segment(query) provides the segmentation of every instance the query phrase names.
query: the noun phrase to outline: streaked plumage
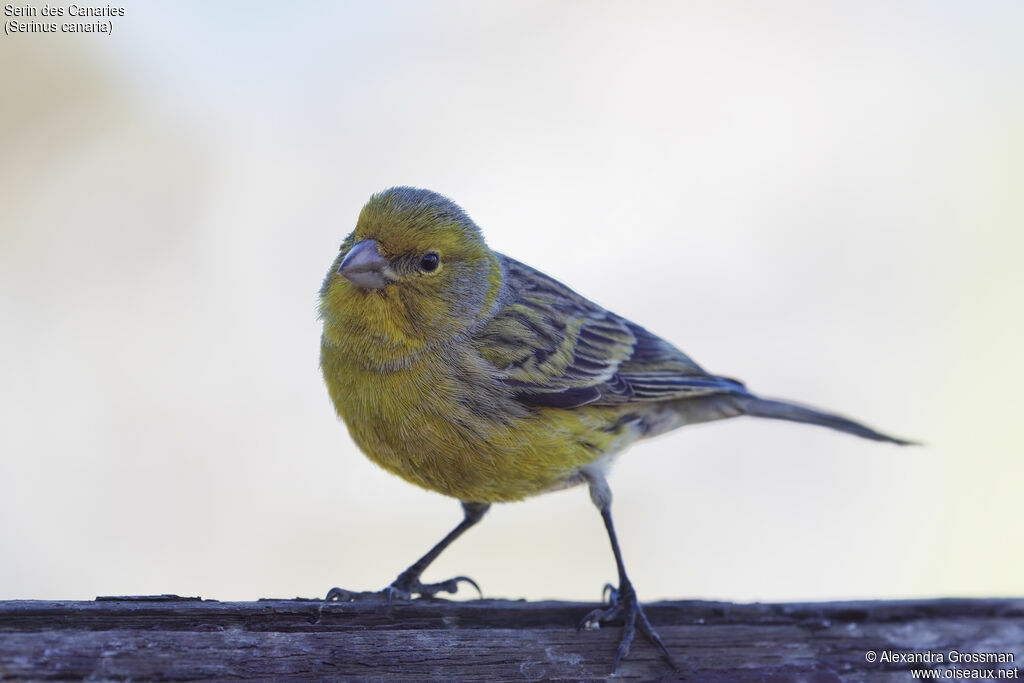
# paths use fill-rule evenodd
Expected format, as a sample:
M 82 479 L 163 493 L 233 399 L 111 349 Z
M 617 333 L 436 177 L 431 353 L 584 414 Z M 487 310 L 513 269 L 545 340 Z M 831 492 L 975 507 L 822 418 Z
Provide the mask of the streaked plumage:
M 796 407 L 765 410 L 773 405 L 754 398 L 739 382 L 707 373 L 677 348 L 632 322 L 611 313 L 529 266 L 488 250 L 478 229 L 458 207 L 438 194 L 397 187 L 371 199 L 330 270 L 321 292 L 321 315 L 324 319 L 321 364 L 334 403 L 359 447 L 376 463 L 416 484 L 464 500 L 483 502 L 512 501 L 581 481 L 578 469 L 642 438 L 690 423 L 748 414 L 821 423 L 871 438 L 894 440 L 856 424 Z M 384 256 L 406 270 L 406 277 L 382 289 L 363 291 L 336 273 L 349 248 L 366 239 L 376 239 Z M 415 274 L 414 261 L 430 251 L 439 253 L 442 266 L 435 274 Z

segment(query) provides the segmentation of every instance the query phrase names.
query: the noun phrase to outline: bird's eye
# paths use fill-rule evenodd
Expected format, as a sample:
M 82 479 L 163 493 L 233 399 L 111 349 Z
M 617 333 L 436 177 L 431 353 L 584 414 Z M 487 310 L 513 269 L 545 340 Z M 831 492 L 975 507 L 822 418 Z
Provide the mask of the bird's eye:
M 426 272 L 432 272 L 436 270 L 439 264 L 439 258 L 438 254 L 432 252 L 423 256 L 420 262 L 420 268 Z

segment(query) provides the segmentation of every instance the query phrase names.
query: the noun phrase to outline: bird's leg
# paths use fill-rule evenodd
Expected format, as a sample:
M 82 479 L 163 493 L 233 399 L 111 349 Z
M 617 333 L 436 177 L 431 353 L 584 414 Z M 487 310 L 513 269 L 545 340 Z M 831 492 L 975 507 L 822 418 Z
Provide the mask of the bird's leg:
M 413 593 L 425 597 L 432 597 L 439 592 L 456 593 L 460 582 L 465 582 L 473 586 L 482 597 L 482 592 L 476 582 L 465 576 L 459 576 L 442 582 L 431 584 L 424 584 L 419 581 L 423 572 L 450 544 L 472 526 L 479 522 L 490 507 L 488 503 L 471 503 L 463 502 L 464 520 L 423 556 L 398 576 L 384 591 L 389 600 L 394 598 L 409 599 Z
M 488 503 L 463 502 L 464 518 L 457 526 L 423 556 L 398 576 L 388 587 L 377 593 L 357 593 L 338 588 L 332 588 L 326 596 L 326 600 L 350 601 L 362 595 L 383 595 L 390 601 L 394 599 L 410 599 L 414 594 L 429 598 L 440 592 L 456 593 L 460 582 L 464 582 L 473 586 L 482 597 L 482 593 L 475 581 L 465 576 L 459 576 L 439 583 L 427 584 L 421 583 L 420 578 L 423 572 L 450 544 L 481 519 L 490 507 Z
M 605 591 L 609 596 L 609 603 L 607 607 L 595 609 L 586 615 L 578 624 L 577 630 L 599 628 L 601 623 L 613 620 L 621 617 L 623 621 L 623 631 L 619 646 L 615 656 L 612 673 L 616 672 L 622 659 L 627 656 L 637 629 L 659 648 L 674 669 L 678 668 L 662 639 L 652 627 L 639 602 L 635 590 L 626 573 L 610 510 L 611 500 L 611 493 L 604 476 L 596 473 L 585 473 L 584 475 L 590 487 L 591 498 L 600 511 L 607 531 L 615 558 L 619 577 L 619 585 L 617 589 L 610 585 L 605 585 Z

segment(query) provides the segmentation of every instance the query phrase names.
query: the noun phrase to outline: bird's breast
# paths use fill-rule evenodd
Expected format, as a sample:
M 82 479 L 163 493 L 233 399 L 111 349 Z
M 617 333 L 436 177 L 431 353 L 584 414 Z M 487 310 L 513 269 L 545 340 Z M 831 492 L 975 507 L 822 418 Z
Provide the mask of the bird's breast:
M 326 342 L 322 349 L 321 366 L 333 402 L 356 444 L 373 462 L 415 484 L 466 501 L 489 502 L 517 500 L 574 482 L 579 468 L 608 453 L 616 440 L 615 434 L 603 428 L 617 417 L 592 411 L 530 410 L 517 403 L 484 366 L 444 351 L 398 368 L 369 368 Z

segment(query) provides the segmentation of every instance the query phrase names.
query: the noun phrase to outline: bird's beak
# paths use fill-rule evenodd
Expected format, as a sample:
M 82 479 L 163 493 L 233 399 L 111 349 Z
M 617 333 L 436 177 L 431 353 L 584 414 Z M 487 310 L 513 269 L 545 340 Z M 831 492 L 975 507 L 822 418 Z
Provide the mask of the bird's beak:
M 390 275 L 391 271 L 387 260 L 379 254 L 377 242 L 370 238 L 356 244 L 345 257 L 336 273 L 341 275 L 357 286 L 364 289 L 381 289 L 391 281 Z

